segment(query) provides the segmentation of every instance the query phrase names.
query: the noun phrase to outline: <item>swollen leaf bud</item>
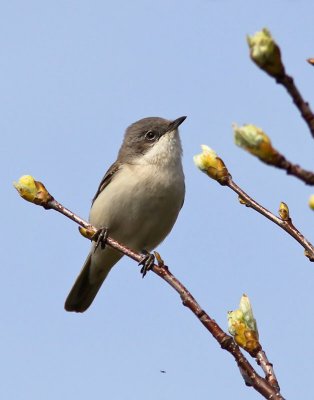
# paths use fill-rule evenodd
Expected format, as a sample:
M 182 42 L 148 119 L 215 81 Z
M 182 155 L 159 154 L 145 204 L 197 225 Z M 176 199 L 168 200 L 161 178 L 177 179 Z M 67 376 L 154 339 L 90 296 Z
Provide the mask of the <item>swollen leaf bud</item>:
M 205 145 L 201 145 L 202 153 L 194 156 L 193 159 L 196 166 L 203 172 L 213 179 L 217 181 L 222 185 L 226 184 L 230 177 L 228 170 L 223 161 L 223 160 L 218 157 L 214 150 L 209 147 Z
M 13 183 L 14 186 L 19 193 L 21 197 L 30 202 L 33 202 L 37 194 L 37 189 L 35 183 L 35 181 L 32 176 L 28 175 L 23 175 L 25 176 L 20 177 L 19 181 Z
M 251 59 L 263 70 L 270 75 L 274 77 L 279 77 L 283 76 L 285 72 L 283 64 L 281 59 L 281 55 L 279 47 L 273 39 L 269 31 L 265 28 L 261 31 L 256 33 L 252 36 L 247 36 L 247 41 L 249 46 Z
M 279 212 L 278 210 L 280 218 L 284 221 L 288 221 L 290 220 L 289 209 L 286 203 L 282 202 L 280 203 Z
M 246 207 L 250 207 L 250 205 L 244 198 L 239 195 L 238 198 L 238 200 L 241 205 L 245 205 Z
M 92 240 L 96 232 L 94 229 L 90 228 L 86 228 L 79 226 L 78 228 L 80 233 L 81 233 L 82 236 L 88 239 Z
M 42 183 L 38 181 L 35 181 L 33 177 L 29 175 L 25 175 L 20 178 L 18 182 L 12 183 L 19 193 L 21 197 L 27 201 L 34 203 L 38 205 L 46 206 L 49 201 L 52 200 L 52 197 Z
M 271 164 L 275 164 L 279 156 L 279 153 L 272 146 L 270 138 L 264 133 L 262 129 L 255 126 L 251 124 L 244 125 L 240 127 L 233 123 L 232 128 L 233 126 L 235 144 L 256 156 L 260 159 L 266 163 Z
M 312 194 L 309 199 L 309 203 L 308 203 L 310 208 L 313 210 L 314 210 L 314 194 Z
M 247 351 L 254 356 L 261 348 L 256 321 L 254 317 L 251 305 L 248 297 L 244 294 L 241 298 L 239 308 L 237 310 L 228 312 L 228 327 L 229 333 L 233 336 L 236 343 L 241 347 Z

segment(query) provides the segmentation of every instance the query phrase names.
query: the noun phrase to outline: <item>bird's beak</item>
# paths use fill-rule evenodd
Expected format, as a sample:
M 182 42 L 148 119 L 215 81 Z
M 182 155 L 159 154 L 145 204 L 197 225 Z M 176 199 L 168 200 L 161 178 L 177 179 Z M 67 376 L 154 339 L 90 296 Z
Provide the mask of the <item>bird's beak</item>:
M 171 121 L 168 128 L 168 132 L 173 131 L 179 127 L 184 121 L 187 117 L 185 116 L 183 116 L 178 118 L 173 121 Z

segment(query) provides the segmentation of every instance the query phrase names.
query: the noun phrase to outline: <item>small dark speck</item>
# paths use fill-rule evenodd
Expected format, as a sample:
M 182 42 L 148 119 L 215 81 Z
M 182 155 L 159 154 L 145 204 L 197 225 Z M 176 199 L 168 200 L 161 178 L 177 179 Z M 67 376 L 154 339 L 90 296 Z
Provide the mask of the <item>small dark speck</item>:
M 165 374 L 167 372 L 164 370 L 160 370 L 161 373 Z

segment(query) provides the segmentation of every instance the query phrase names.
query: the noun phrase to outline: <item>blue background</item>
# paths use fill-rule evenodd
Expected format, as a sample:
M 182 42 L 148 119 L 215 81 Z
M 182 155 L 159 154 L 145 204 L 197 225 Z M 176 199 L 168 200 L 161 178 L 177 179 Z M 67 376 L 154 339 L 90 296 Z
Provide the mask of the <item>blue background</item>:
M 210 180 L 195 168 L 192 159 L 204 142 L 215 149 L 224 160 L 237 183 L 258 201 L 276 213 L 281 200 L 288 204 L 295 224 L 309 239 L 313 238 L 314 214 L 306 205 L 312 189 L 281 171 L 266 166 L 234 145 L 231 124 L 255 123 L 268 133 L 274 145 L 292 161 L 313 170 L 313 139 L 285 91 L 250 61 L 245 37 L 267 26 L 280 45 L 287 70 L 295 79 L 305 98 L 313 102 L 314 69 L 304 61 L 313 55 L 313 3 L 303 1 L 212 1 L 208 0 L 112 1 L 11 1 L 0 5 L 1 73 L 0 77 L 1 183 L 1 324 L 0 333 L 1 375 L 0 398 L 13 400 L 66 399 L 150 399 L 166 400 L 176 398 L 258 399 L 258 393 L 246 387 L 232 358 L 220 348 L 192 314 L 182 306 L 178 295 L 152 273 L 142 280 L 136 264 L 125 257 L 111 273 L 90 310 L 82 315 L 66 313 L 62 306 L 89 249 L 89 243 L 77 233 L 76 225 L 52 211 L 47 212 L 20 199 L 11 184 L 22 175 L 29 174 L 42 181 L 57 199 L 83 217 L 87 217 L 91 200 L 103 174 L 115 159 L 125 128 L 137 119 L 148 116 L 159 116 L 171 119 L 184 115 L 189 116 L 181 128 L 187 191 L 185 205 L 171 234 L 158 249 L 175 275 L 188 287 L 203 307 L 226 330 L 226 311 L 237 308 L 242 292 L 249 294 L 258 323 L 261 341 L 275 369 L 285 398 L 312 399 L 314 344 L 313 280 L 314 266 L 303 255 L 302 247 L 277 227 L 253 211 L 240 205 L 234 193 Z

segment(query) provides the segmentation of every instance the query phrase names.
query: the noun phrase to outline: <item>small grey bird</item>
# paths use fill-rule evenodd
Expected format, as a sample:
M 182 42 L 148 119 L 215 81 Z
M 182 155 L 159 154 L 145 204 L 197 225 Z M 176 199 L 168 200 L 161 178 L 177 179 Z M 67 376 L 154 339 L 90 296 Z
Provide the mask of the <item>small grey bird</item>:
M 178 129 L 179 125 L 187 118 L 184 116 L 172 121 L 156 117 L 144 118 L 132 124 L 126 130 L 123 143 L 118 154 L 117 160 L 108 170 L 101 182 L 92 203 L 89 218 L 89 222 L 97 228 L 107 228 L 110 236 L 133 250 L 146 254 L 160 244 L 170 232 L 176 220 L 184 201 L 185 191 L 184 177 L 181 160 L 182 150 Z M 93 242 L 88 257 L 65 302 L 66 311 L 84 312 L 91 304 L 111 268 L 119 261 L 123 254 L 107 246 L 102 248 Z

